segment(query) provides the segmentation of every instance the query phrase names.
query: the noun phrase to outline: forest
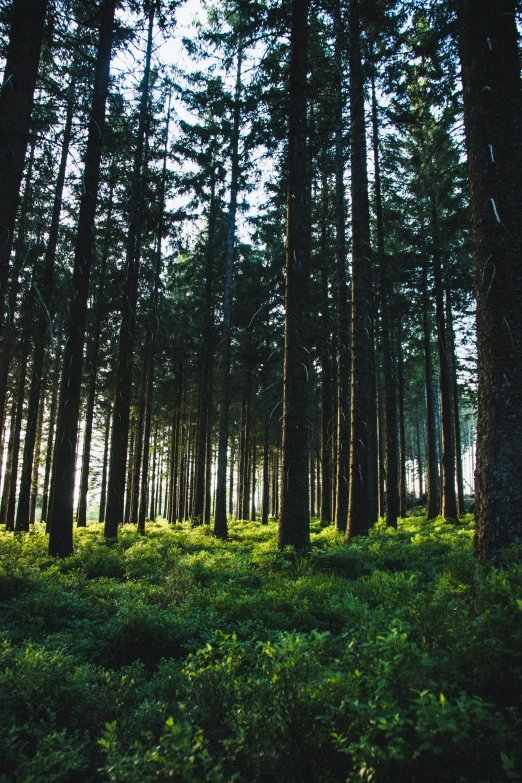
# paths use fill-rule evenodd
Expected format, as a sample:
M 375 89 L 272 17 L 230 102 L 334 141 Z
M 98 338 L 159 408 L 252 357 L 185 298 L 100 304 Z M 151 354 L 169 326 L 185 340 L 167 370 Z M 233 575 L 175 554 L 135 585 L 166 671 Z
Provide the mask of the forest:
M 0 529 L 0 783 L 198 783 L 499 783 L 522 780 L 522 94 L 520 53 L 521 5 L 513 0 L 0 0 Z

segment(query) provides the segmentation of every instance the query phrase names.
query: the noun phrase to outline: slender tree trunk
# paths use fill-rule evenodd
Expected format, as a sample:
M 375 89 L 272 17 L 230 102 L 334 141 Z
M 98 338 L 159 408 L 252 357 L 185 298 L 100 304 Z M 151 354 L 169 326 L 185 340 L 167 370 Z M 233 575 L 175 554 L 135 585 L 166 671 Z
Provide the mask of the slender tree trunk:
M 261 521 L 263 525 L 268 525 L 270 495 L 270 482 L 269 467 L 270 453 L 269 449 L 270 441 L 270 377 L 268 361 L 269 361 L 269 352 L 270 346 L 267 338 L 266 351 L 266 356 L 264 372 L 264 418 L 263 441 L 263 473 L 262 496 L 262 516 Z
M 69 84 L 67 110 L 58 171 L 56 183 L 48 242 L 44 262 L 44 269 L 40 286 L 33 285 L 35 297 L 39 302 L 38 315 L 34 335 L 33 363 L 26 421 L 24 447 L 16 521 L 16 530 L 28 530 L 30 511 L 30 496 L 33 468 L 33 460 L 37 430 L 37 413 L 39 409 L 42 385 L 42 376 L 46 349 L 51 329 L 51 315 L 50 311 L 55 261 L 65 176 L 72 129 L 75 89 L 75 79 L 73 75 Z
M 403 351 L 402 344 L 402 324 L 399 316 L 397 327 L 397 363 L 399 410 L 399 516 L 403 519 L 406 515 L 406 453 L 405 430 L 404 395 Z
M 9 421 L 10 422 L 9 433 L 9 438 L 6 459 L 6 465 L 4 475 L 2 498 L 0 510 L 0 522 L 5 525 L 7 520 L 7 514 L 11 484 L 11 474 L 13 462 L 13 455 L 16 427 L 16 418 L 18 405 L 17 401 L 14 397 L 11 405 Z
M 46 449 L 46 454 L 43 489 L 42 496 L 42 504 L 41 521 L 45 521 L 46 525 L 46 532 L 48 533 L 50 528 L 48 514 L 49 502 L 50 498 L 49 495 L 51 476 L 52 460 L 54 441 L 54 435 L 56 423 L 58 396 L 58 381 L 60 372 L 61 360 L 61 352 L 57 350 L 53 375 L 53 378 L 51 382 L 52 388 L 51 402 L 49 412 L 49 419 Z
M 419 501 L 422 502 L 422 498 L 424 493 L 423 484 L 423 475 L 422 452 L 421 446 L 420 427 L 420 419 L 419 412 L 417 409 L 416 434 L 416 443 L 417 453 L 418 471 L 419 493 Z
M 207 402 L 208 415 L 207 432 L 206 457 L 205 468 L 206 472 L 205 483 L 205 494 L 204 521 L 206 525 L 210 525 L 212 514 L 212 494 L 211 490 L 212 478 L 212 465 L 213 457 L 212 440 L 213 418 L 212 398 L 213 388 L 213 370 L 211 361 L 209 379 L 209 383 L 207 393 L 208 397 Z
M 249 517 L 252 521 L 256 521 L 257 514 L 256 507 L 256 499 L 255 495 L 257 486 L 256 481 L 257 448 L 256 439 L 254 435 L 252 446 L 252 452 L 251 475 L 252 480 L 251 483 L 251 512 Z
M 346 529 L 348 515 L 350 459 L 350 411 L 349 388 L 350 362 L 348 313 L 348 296 L 346 260 L 344 170 L 343 125 L 343 111 L 344 101 L 343 88 L 344 78 L 343 69 L 344 39 L 340 0 L 335 0 L 334 7 L 335 51 L 335 86 L 334 101 L 335 123 L 335 217 L 337 284 L 337 380 L 338 384 L 337 391 L 338 398 L 337 411 L 337 466 L 335 490 L 335 519 L 337 529 L 343 533 Z M 328 503 L 323 490 L 323 504 Z
M 110 64 L 114 26 L 115 0 L 104 0 L 102 12 L 93 96 L 88 135 L 80 210 L 76 240 L 71 300 L 64 353 L 53 464 L 53 483 L 54 489 L 50 525 L 49 554 L 53 556 L 69 556 L 73 550 L 72 535 L 76 445 L 78 430 L 85 332 L 90 275 L 94 248 L 94 225 L 98 193 L 106 102 L 108 91 Z
M 396 382 L 393 357 L 393 335 L 390 320 L 390 302 L 393 292 L 386 255 L 380 169 L 378 121 L 378 112 L 374 78 L 372 78 L 372 116 L 375 182 L 375 198 L 377 233 L 377 247 L 380 270 L 381 296 L 381 316 L 384 396 L 386 454 L 386 525 L 396 528 L 399 511 L 398 489 L 399 485 L 398 462 Z
M 4 329 L 5 309 L 9 276 L 9 265 L 24 167 L 34 95 L 40 59 L 48 0 L 13 0 L 9 14 L 10 20 L 9 41 L 7 47 L 3 83 L 0 90 L 0 181 L 2 185 L 0 189 L 0 330 Z
M 192 520 L 194 525 L 201 524 L 204 520 L 206 473 L 206 461 L 208 435 L 209 405 L 207 391 L 210 378 L 210 371 L 212 359 L 212 348 L 211 344 L 213 321 L 213 285 L 216 225 L 215 204 L 215 190 L 216 184 L 214 171 L 212 171 L 211 190 L 208 220 L 208 234 L 206 252 L 203 337 L 201 382 L 200 386 L 201 396 L 200 422 L 199 427 L 196 454 L 196 480 L 194 505 Z
M 453 414 L 454 441 L 457 487 L 457 493 L 458 513 L 459 517 L 465 514 L 463 469 L 462 460 L 462 449 L 460 419 L 458 386 L 457 379 L 457 365 L 455 351 L 455 338 L 454 334 L 451 295 L 449 289 L 446 289 L 447 336 L 448 342 L 448 355 L 450 367 L 451 385 L 451 399 Z
M 148 115 L 148 104 L 155 4 L 151 2 L 148 23 L 148 34 L 144 73 L 142 82 L 137 137 L 133 165 L 132 188 L 129 210 L 129 223 L 126 252 L 126 273 L 122 303 L 122 317 L 119 336 L 115 398 L 112 429 L 106 516 L 104 533 L 107 538 L 113 539 L 117 537 L 118 527 L 123 517 L 127 445 L 128 439 L 132 388 L 133 350 L 136 316 L 141 240 L 142 204 L 142 176 L 144 153 L 145 133 Z
M 11 272 L 7 297 L 7 310 L 5 323 L 0 331 L 0 430 L 2 433 L 5 413 L 5 404 L 14 332 L 13 323 L 19 289 L 19 278 L 20 270 L 25 264 L 24 258 L 31 248 L 31 239 L 26 243 L 28 213 L 34 197 L 33 175 L 36 141 L 36 137 L 32 136 L 30 143 L 30 151 L 27 168 L 23 198 L 21 202 L 17 224 L 17 238 L 14 262 Z M 1 301 L 0 308 L 3 312 L 4 301 Z
M 13 445 L 11 461 L 10 482 L 7 507 L 6 524 L 6 530 L 15 530 L 15 515 L 16 497 L 21 430 L 25 392 L 26 367 L 28 352 L 28 344 L 24 341 L 21 347 L 19 377 L 17 389 L 17 403 Z
M 227 244 L 225 266 L 225 285 L 223 307 L 220 408 L 219 419 L 216 503 L 214 523 L 214 535 L 224 539 L 228 534 L 226 507 L 226 490 L 230 392 L 231 332 L 231 314 L 233 270 L 239 170 L 239 137 L 241 109 L 240 105 L 241 93 L 241 78 L 242 56 L 241 43 L 239 41 L 231 148 L 231 159 L 232 163 L 228 223 Z
M 326 265 L 326 260 L 328 251 L 327 240 L 328 198 L 327 177 L 323 175 L 323 199 L 321 219 L 321 258 L 322 262 L 321 275 L 321 329 L 320 334 L 321 390 L 321 496 L 320 517 L 321 523 L 328 524 L 332 522 L 332 475 L 331 452 L 332 408 L 332 373 L 330 357 L 330 345 L 331 337 L 329 317 L 328 279 Z M 343 304 L 344 312 L 346 309 L 346 300 Z M 338 327 L 338 339 L 341 332 Z M 345 236 L 343 227 L 341 235 Z M 341 189 L 341 196 L 345 195 Z
M 31 491 L 29 517 L 29 521 L 30 525 L 34 525 L 36 520 L 36 506 L 38 493 L 41 446 L 43 427 L 43 420 L 45 396 L 43 393 L 40 400 L 37 422 L 33 469 L 31 485 Z M 42 386 L 45 388 L 45 378 Z
M 159 289 L 162 264 L 162 241 L 164 229 L 164 218 L 169 127 L 170 121 L 170 95 L 169 97 L 165 135 L 162 177 L 160 191 L 160 211 L 156 242 L 155 267 L 155 275 L 152 294 L 150 323 L 149 328 L 149 344 L 148 359 L 146 363 L 145 417 L 145 421 L 143 445 L 143 459 L 141 489 L 141 496 L 138 519 L 138 528 L 141 533 L 145 533 L 145 522 L 148 499 L 148 492 L 149 456 L 154 384 L 154 368 L 157 330 Z M 172 499 L 172 478 L 171 481 L 171 490 L 168 497 Z M 166 517 L 171 513 L 167 511 Z M 172 469 L 169 474 L 172 476 Z
M 110 426 L 111 422 L 111 406 L 107 405 L 104 441 L 104 446 L 102 467 L 101 486 L 100 496 L 99 515 L 98 520 L 99 524 L 103 524 L 105 519 L 106 498 L 107 480 L 108 457 L 109 453 Z
M 440 249 L 437 208 L 433 192 L 431 198 L 431 207 L 433 246 L 433 263 L 437 330 L 437 341 L 440 387 L 441 432 L 442 436 L 442 516 L 446 519 L 456 522 L 458 516 L 455 486 L 455 458 L 451 398 L 451 376 L 448 352 L 448 337 L 447 337 Z
M 359 19 L 359 0 L 351 0 L 349 22 L 351 42 L 350 61 L 350 92 L 352 199 L 352 382 L 351 409 L 350 493 L 346 541 L 356 535 L 368 533 L 369 523 L 368 441 L 368 425 L 369 399 L 371 392 L 370 342 L 371 322 L 370 304 L 371 298 L 371 254 L 364 104 L 364 77 L 360 42 Z
M 433 519 L 439 512 L 439 487 L 436 440 L 435 402 L 433 390 L 433 373 L 431 344 L 430 304 L 428 294 L 426 263 L 424 263 L 422 273 L 423 326 L 425 361 L 426 389 L 427 433 L 427 470 L 426 474 L 427 494 L 427 519 Z
M 281 482 L 281 513 L 278 532 L 278 548 L 282 549 L 289 545 L 299 550 L 309 545 L 310 527 L 309 500 L 308 419 L 308 370 L 307 336 L 309 308 L 308 294 L 309 286 L 309 241 L 310 227 L 307 140 L 307 98 L 306 94 L 308 19 L 309 0 L 292 0 L 291 50 L 289 72 L 288 172 L 286 247 L 285 323 L 283 398 L 283 432 Z

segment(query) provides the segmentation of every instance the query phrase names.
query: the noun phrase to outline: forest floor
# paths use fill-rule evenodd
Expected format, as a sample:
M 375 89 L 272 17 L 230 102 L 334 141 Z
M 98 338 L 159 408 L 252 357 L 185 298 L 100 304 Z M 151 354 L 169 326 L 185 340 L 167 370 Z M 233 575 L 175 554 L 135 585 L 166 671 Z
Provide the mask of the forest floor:
M 313 521 L 311 551 L 302 555 L 276 551 L 276 524 L 232 522 L 230 541 L 217 541 L 207 528 L 150 523 L 145 538 L 126 526 L 117 545 L 105 546 L 98 524 L 75 532 L 75 555 L 60 561 L 49 559 L 42 526 L 23 536 L 0 533 L 0 626 L 3 640 L 0 652 L 0 783 L 198 781 L 325 782 L 334 781 L 477 781 L 494 783 L 522 779 L 522 579 L 519 549 L 508 552 L 504 571 L 480 568 L 472 554 L 473 519 L 467 516 L 458 526 L 412 517 L 399 521 L 399 531 L 386 530 L 381 522 L 366 538 L 345 544 L 335 530 Z

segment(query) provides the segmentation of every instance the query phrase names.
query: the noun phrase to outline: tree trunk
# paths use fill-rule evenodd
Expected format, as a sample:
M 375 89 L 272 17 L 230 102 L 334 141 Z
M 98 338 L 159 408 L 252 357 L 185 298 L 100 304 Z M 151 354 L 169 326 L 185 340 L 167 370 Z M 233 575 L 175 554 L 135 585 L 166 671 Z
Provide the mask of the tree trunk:
M 400 316 L 399 315 L 397 327 L 397 362 L 399 413 L 399 516 L 403 519 L 406 515 L 406 453 L 405 430 L 404 397 L 403 349 L 402 346 L 402 325 Z
M 289 545 L 299 550 L 308 546 L 310 535 L 308 435 L 308 337 L 309 241 L 310 227 L 307 140 L 307 98 L 306 94 L 308 18 L 309 0 L 292 0 L 291 50 L 289 72 L 288 175 L 286 243 L 285 327 L 283 397 L 283 433 L 281 479 L 281 513 L 278 532 L 278 548 L 283 549 Z
M 220 407 L 219 420 L 216 501 L 214 524 L 214 534 L 223 540 L 228 534 L 226 503 L 227 458 L 228 440 L 230 396 L 231 329 L 232 286 L 239 170 L 239 146 L 241 83 L 242 51 L 241 42 L 239 40 L 231 148 L 231 181 L 228 220 L 228 228 L 225 267 L 225 285 L 223 305 Z
M 42 393 L 40 401 L 37 422 L 33 469 L 31 485 L 31 491 L 29 515 L 29 524 L 34 526 L 36 519 L 36 506 L 38 493 L 41 446 L 43 427 L 43 420 L 45 396 Z M 45 388 L 45 379 L 43 384 Z
M 446 289 L 446 313 L 448 349 L 448 355 L 450 368 L 451 384 L 451 401 L 453 413 L 453 423 L 457 488 L 457 493 L 458 513 L 459 517 L 466 513 L 464 501 L 464 486 L 462 456 L 462 450 L 459 405 L 459 398 L 457 378 L 457 365 L 455 351 L 455 339 L 454 335 L 451 296 L 449 289 Z
M 26 366 L 28 353 L 28 346 L 25 341 L 21 347 L 19 377 L 17 389 L 17 400 L 16 415 L 14 425 L 14 435 L 12 451 L 9 489 L 6 518 L 6 530 L 15 530 L 15 516 L 16 496 L 20 443 L 20 439 L 25 393 Z
M 48 0 L 13 0 L 9 13 L 10 21 L 9 39 L 6 55 L 3 84 L 0 90 L 0 181 L 3 185 L 0 189 L 0 331 L 4 329 L 5 309 L 9 276 L 9 266 L 22 179 L 35 89 L 42 45 Z
M 396 528 L 399 511 L 399 502 L 398 493 L 399 481 L 397 455 L 398 457 L 396 382 L 393 355 L 393 334 L 390 321 L 390 310 L 393 291 L 386 254 L 381 184 L 380 171 L 378 121 L 378 113 L 374 78 L 372 78 L 372 117 L 375 183 L 375 201 L 377 232 L 377 247 L 380 270 L 381 298 L 381 319 L 382 341 L 385 433 L 386 453 L 386 526 Z
M 431 346 L 430 304 L 428 295 L 427 276 L 426 264 L 424 262 L 422 272 L 423 331 L 425 359 L 426 393 L 427 428 L 427 468 L 426 472 L 427 496 L 427 518 L 431 519 L 437 516 L 439 512 L 439 485 L 437 460 L 435 406 L 435 402 L 433 390 L 433 372 Z
M 335 0 L 334 9 L 335 47 L 335 86 L 334 101 L 335 123 L 335 221 L 336 243 L 337 291 L 337 394 L 338 398 L 337 411 L 337 453 L 335 481 L 335 520 L 337 529 L 343 533 L 346 529 L 348 516 L 350 459 L 350 412 L 349 389 L 350 359 L 348 313 L 348 301 L 346 257 L 344 171 L 343 126 L 343 108 L 344 104 L 343 87 L 343 58 L 344 40 L 340 0 Z M 323 502 L 328 506 L 329 500 L 325 499 L 323 490 Z M 323 466 L 325 462 L 323 453 Z
M 99 515 L 98 520 L 99 524 L 104 523 L 105 517 L 106 499 L 107 477 L 110 432 L 111 416 L 111 406 L 107 405 L 105 430 L 104 439 L 104 446 L 102 467 L 101 486 L 100 496 Z
M 69 84 L 67 110 L 58 171 L 56 183 L 48 242 L 44 260 L 44 267 L 40 287 L 33 285 L 35 297 L 39 302 L 38 314 L 34 334 L 34 347 L 29 399 L 26 420 L 24 447 L 17 513 L 16 526 L 18 530 L 28 530 L 30 511 L 30 502 L 31 480 L 33 469 L 33 460 L 37 430 L 37 414 L 40 403 L 44 360 L 49 336 L 52 340 L 51 325 L 51 301 L 55 261 L 63 193 L 72 128 L 75 90 L 75 79 L 73 75 Z
M 367 418 L 369 409 L 370 381 L 370 345 L 371 315 L 369 311 L 371 296 L 371 262 L 369 209 L 364 106 L 364 77 L 360 42 L 359 19 L 359 0 L 352 0 L 349 15 L 351 45 L 350 54 L 350 93 L 352 196 L 352 375 L 351 412 L 350 491 L 348 521 L 346 540 L 356 535 L 367 533 L 369 527 L 368 434 Z
M 53 464 L 53 503 L 51 511 L 49 550 L 49 555 L 63 557 L 72 554 L 73 506 L 74 497 L 76 445 L 78 429 L 86 319 L 90 276 L 94 247 L 95 232 L 94 227 L 97 202 L 105 116 L 105 108 L 108 91 L 110 64 L 114 24 L 115 0 L 104 0 L 102 12 L 93 96 L 88 135 L 80 210 L 76 240 L 71 300 L 64 353 Z
M 211 190 L 208 220 L 208 232 L 206 252 L 204 311 L 201 382 L 200 383 L 201 403 L 196 454 L 196 481 L 194 507 L 192 515 L 192 524 L 197 525 L 204 521 L 206 475 L 206 464 L 209 412 L 208 389 L 212 356 L 213 298 L 213 285 L 216 225 L 215 204 L 215 174 L 213 170 L 211 182 Z
M 125 478 L 132 388 L 133 351 L 137 304 L 141 238 L 142 198 L 141 199 L 145 133 L 149 108 L 148 104 L 154 16 L 156 5 L 151 3 L 148 22 L 148 34 L 144 73 L 142 81 L 137 137 L 133 164 L 132 187 L 129 210 L 129 222 L 126 252 L 126 275 L 124 285 L 122 304 L 122 317 L 119 336 L 116 376 L 116 386 L 112 429 L 106 516 L 104 533 L 106 538 L 117 539 L 118 527 L 122 520 L 124 508 Z
M 332 475 L 331 452 L 332 416 L 332 371 L 330 357 L 330 343 L 331 339 L 329 311 L 328 280 L 326 262 L 328 251 L 327 221 L 328 217 L 328 198 L 327 177 L 323 174 L 323 201 L 321 215 L 321 248 L 320 252 L 322 264 L 321 271 L 321 308 L 320 345 L 321 379 L 321 495 L 320 518 L 321 523 L 328 524 L 332 523 Z M 342 236 L 344 236 L 344 209 L 343 212 L 343 223 Z M 345 265 L 344 252 L 343 250 L 343 270 Z M 343 301 L 343 307 L 346 311 L 346 301 Z M 341 194 L 344 204 L 344 194 L 342 189 Z M 340 329 L 338 324 L 338 339 L 340 336 Z
M 437 332 L 437 344 L 439 369 L 442 448 L 442 516 L 447 520 L 456 521 L 458 517 L 455 487 L 455 460 L 451 397 L 451 376 L 448 349 L 448 337 L 447 337 L 440 249 L 437 208 L 433 192 L 431 198 L 431 208 L 433 248 L 433 261 L 435 296 Z
M 3 488 L 1 505 L 0 510 L 0 523 L 6 525 L 7 511 L 9 500 L 9 496 L 11 485 L 11 473 L 13 461 L 13 452 L 16 426 L 17 400 L 13 398 L 10 411 L 9 424 L 9 438 L 6 459 L 6 463 L 3 481 Z
M 42 496 L 42 504 L 41 521 L 45 521 L 46 525 L 46 533 L 49 533 L 50 527 L 48 515 L 49 502 L 50 498 L 49 496 L 54 440 L 54 434 L 56 423 L 58 396 L 58 381 L 60 372 L 61 360 L 61 352 L 58 350 L 56 355 L 53 376 L 51 383 L 52 390 L 51 401 L 49 412 L 49 419 L 46 449 L 46 454 L 43 489 Z
M 522 106 L 516 13 L 518 4 L 513 0 L 456 0 L 460 32 L 460 53 L 464 94 L 464 111 L 471 191 L 471 210 L 477 307 L 478 386 L 477 456 L 475 480 L 475 516 L 476 520 L 475 551 L 480 560 L 498 559 L 503 546 L 522 542 L 522 519 L 519 512 L 522 502 L 522 322 L 519 314 L 522 297 L 520 204 L 522 200 L 522 150 L 520 144 L 520 130 L 522 123 Z

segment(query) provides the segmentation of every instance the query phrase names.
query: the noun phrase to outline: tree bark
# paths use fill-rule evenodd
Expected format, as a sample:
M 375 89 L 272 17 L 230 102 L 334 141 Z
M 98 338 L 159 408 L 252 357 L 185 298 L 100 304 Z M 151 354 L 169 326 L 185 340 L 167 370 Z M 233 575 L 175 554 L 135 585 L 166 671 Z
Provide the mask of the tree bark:
M 369 208 L 364 107 L 364 78 L 360 40 L 359 0 L 351 0 L 349 23 L 351 43 L 350 58 L 350 94 L 352 197 L 352 368 L 351 411 L 350 492 L 346 541 L 356 535 L 367 534 L 369 526 L 368 437 L 368 421 L 370 386 L 370 340 L 371 262 Z
M 397 326 L 397 365 L 398 387 L 399 413 L 399 480 L 398 484 L 399 488 L 399 516 L 403 519 L 406 515 L 406 448 L 405 433 L 404 388 L 403 356 L 402 335 L 402 323 L 399 315 Z
M 241 41 L 239 40 L 233 120 L 233 128 L 231 142 L 231 180 L 228 221 L 227 243 L 225 265 L 225 284 L 223 306 L 220 403 L 219 418 L 216 500 L 214 523 L 214 534 L 219 538 L 226 538 L 228 533 L 226 506 L 227 455 L 229 422 L 230 390 L 231 338 L 231 309 L 237 203 L 239 172 L 239 139 L 241 108 L 241 79 L 242 57 Z
M 51 302 L 55 261 L 63 193 L 72 128 L 75 90 L 75 77 L 72 75 L 69 86 L 66 117 L 59 165 L 56 183 L 48 242 L 44 260 L 44 268 L 39 289 L 36 283 L 33 287 L 39 306 L 34 335 L 33 363 L 26 421 L 24 448 L 18 501 L 16 525 L 18 530 L 29 530 L 31 480 L 37 428 L 37 417 L 41 398 L 43 368 L 47 345 L 50 337 L 52 311 Z
M 86 319 L 90 276 L 94 247 L 94 227 L 99 183 L 106 101 L 108 92 L 110 65 L 114 26 L 115 0 L 104 0 L 102 12 L 92 105 L 89 126 L 78 227 L 76 239 L 72 289 L 64 353 L 53 464 L 53 501 L 50 524 L 49 555 L 64 557 L 73 553 L 73 511 L 75 476 L 76 445 L 78 429 Z
M 396 528 L 399 509 L 398 487 L 399 483 L 397 458 L 398 454 L 398 443 L 396 383 L 393 354 L 393 335 L 390 320 L 391 299 L 393 291 L 386 254 L 380 168 L 378 120 L 378 111 L 374 78 L 372 78 L 372 120 L 374 159 L 375 193 L 375 204 L 377 231 L 377 248 L 380 272 L 382 356 L 384 399 L 386 484 L 386 526 Z
M 26 366 L 28 354 L 28 344 L 24 341 L 21 347 L 20 365 L 17 389 L 17 402 L 13 446 L 11 460 L 10 480 L 6 519 L 6 530 L 15 530 L 15 512 L 18 469 L 21 430 L 25 392 Z
M 3 81 L 0 91 L 0 181 L 2 185 L 0 189 L 0 331 L 4 329 L 5 309 L 9 276 L 9 267 L 26 152 L 36 83 L 38 72 L 48 0 L 13 0 L 10 10 L 10 26 Z
M 337 453 L 335 483 L 335 520 L 337 529 L 342 532 L 346 530 L 348 514 L 350 469 L 350 404 L 349 395 L 350 357 L 349 336 L 347 270 L 346 259 L 344 171 L 343 127 L 343 108 L 344 104 L 343 85 L 343 56 L 344 40 L 340 0 L 335 0 L 334 9 L 335 57 L 335 88 L 334 101 L 335 123 L 335 213 L 337 292 L 337 394 L 338 398 L 337 411 Z M 323 503 L 329 503 L 323 493 Z
M 283 396 L 283 431 L 281 481 L 281 513 L 278 532 L 278 548 L 282 549 L 289 545 L 298 550 L 308 546 L 310 535 L 308 435 L 308 373 L 307 332 L 309 312 L 308 290 L 309 286 L 309 239 L 310 227 L 307 144 L 307 49 L 309 0 L 292 0 L 291 50 L 289 72 L 288 175 L 286 245 L 285 325 Z
M 423 332 L 425 360 L 426 398 L 426 415 L 427 425 L 426 429 L 427 439 L 427 459 L 426 480 L 427 502 L 427 518 L 431 519 L 437 516 L 439 512 L 439 485 L 437 451 L 436 443 L 437 439 L 435 413 L 435 401 L 433 389 L 433 369 L 431 347 L 430 301 L 428 296 L 427 273 L 425 262 L 422 269 Z
M 462 456 L 462 449 L 459 406 L 459 398 L 457 378 L 457 364 L 455 352 L 455 343 L 451 296 L 449 289 L 446 289 L 446 302 L 447 344 L 451 381 L 451 400 L 453 415 L 453 425 L 457 490 L 457 507 L 459 517 L 466 513 L 464 501 L 464 486 Z
M 456 0 L 460 35 L 460 54 L 464 95 L 464 112 L 471 192 L 471 212 L 477 309 L 478 383 L 477 457 L 475 479 L 475 552 L 482 562 L 500 559 L 500 550 L 509 544 L 522 542 L 522 519 L 519 512 L 522 505 L 522 320 L 520 316 L 520 304 L 522 300 L 522 225 L 520 221 L 520 205 L 522 201 L 522 148 L 520 142 L 522 107 L 518 37 L 515 0 Z
M 448 350 L 448 340 L 446 326 L 442 272 L 442 265 L 440 253 L 437 207 L 434 194 L 431 193 L 431 214 L 433 246 L 433 262 L 435 297 L 437 332 L 437 341 L 440 387 L 440 400 L 442 443 L 442 517 L 450 521 L 456 521 L 458 517 L 455 487 L 455 460 L 451 397 L 451 377 Z
M 132 388 L 133 351 L 138 291 L 138 283 L 141 243 L 143 161 L 144 157 L 145 133 L 149 108 L 148 103 L 155 3 L 151 3 L 148 20 L 148 33 L 144 72 L 142 81 L 136 145 L 133 164 L 132 187 L 129 209 L 129 224 L 127 238 L 125 276 L 122 304 L 122 317 L 119 336 L 115 397 L 112 428 L 106 515 L 104 533 L 106 538 L 115 539 L 124 514 L 125 477 Z

